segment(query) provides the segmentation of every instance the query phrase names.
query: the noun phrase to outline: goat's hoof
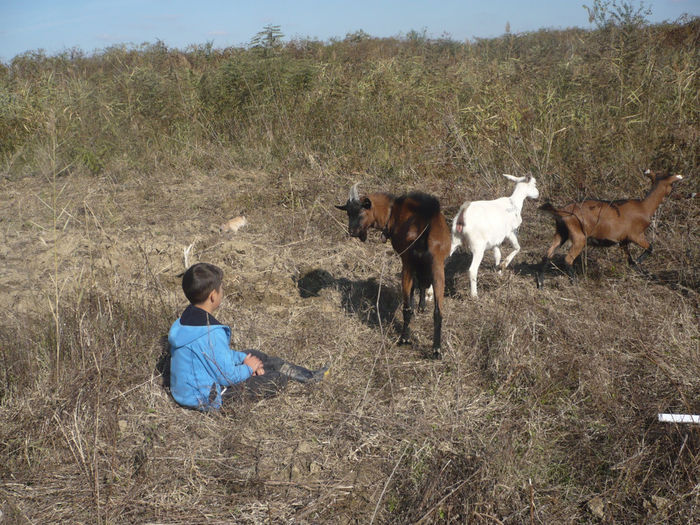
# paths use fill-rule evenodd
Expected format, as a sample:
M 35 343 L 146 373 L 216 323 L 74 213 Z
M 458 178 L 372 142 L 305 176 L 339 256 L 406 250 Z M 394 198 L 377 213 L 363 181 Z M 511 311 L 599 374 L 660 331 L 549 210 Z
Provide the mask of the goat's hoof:
M 544 282 L 542 278 L 538 277 L 536 280 L 536 285 L 538 289 L 542 289 L 544 285 Z
M 409 345 L 411 344 L 411 341 L 409 337 L 401 336 L 399 339 L 397 344 L 400 346 Z
M 643 275 L 648 275 L 648 272 L 644 269 L 640 263 L 635 262 L 632 267 L 635 271 Z
M 441 360 L 442 358 L 442 354 L 440 348 L 436 348 L 438 349 L 433 349 L 433 353 L 431 357 L 436 360 Z

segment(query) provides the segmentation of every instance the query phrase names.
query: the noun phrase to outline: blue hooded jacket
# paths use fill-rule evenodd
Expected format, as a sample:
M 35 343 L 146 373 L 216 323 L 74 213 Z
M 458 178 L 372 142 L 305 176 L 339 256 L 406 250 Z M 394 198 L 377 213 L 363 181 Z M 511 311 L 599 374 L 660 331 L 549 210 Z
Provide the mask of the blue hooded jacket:
M 171 354 L 171 365 L 170 386 L 173 397 L 179 405 L 204 411 L 221 408 L 221 392 L 222 388 L 244 381 L 252 375 L 252 369 L 243 363 L 246 353 L 232 350 L 229 346 L 231 332 L 229 327 L 221 324 L 211 315 L 197 307 L 190 304 L 183 313 L 180 319 L 176 320 L 171 327 L 168 338 Z

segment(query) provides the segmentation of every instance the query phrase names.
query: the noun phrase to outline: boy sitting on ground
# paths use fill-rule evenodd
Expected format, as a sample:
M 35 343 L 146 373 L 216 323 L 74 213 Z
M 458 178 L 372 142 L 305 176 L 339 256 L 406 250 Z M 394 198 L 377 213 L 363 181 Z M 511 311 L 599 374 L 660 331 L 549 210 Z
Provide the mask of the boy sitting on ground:
M 217 266 L 206 263 L 198 263 L 187 269 L 182 278 L 182 288 L 190 304 L 173 324 L 168 337 L 171 353 L 170 388 L 175 401 L 182 406 L 204 411 L 221 408 L 225 401 L 234 397 L 246 396 L 253 399 L 271 397 L 280 391 L 290 378 L 303 383 L 320 381 L 328 371 L 328 367 L 312 371 L 258 351 L 250 350 L 243 352 L 232 350 L 229 346 L 231 332 L 229 327 L 221 324 L 213 315 L 223 300 L 223 271 Z

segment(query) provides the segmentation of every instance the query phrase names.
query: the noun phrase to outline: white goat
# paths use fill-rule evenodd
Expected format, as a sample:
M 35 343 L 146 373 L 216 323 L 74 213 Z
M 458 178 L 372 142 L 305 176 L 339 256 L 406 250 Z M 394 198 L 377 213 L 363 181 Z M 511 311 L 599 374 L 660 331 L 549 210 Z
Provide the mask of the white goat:
M 516 232 L 522 221 L 521 212 L 525 198 L 537 199 L 539 194 L 536 184 L 536 179 L 530 176 L 526 177 L 516 177 L 505 174 L 503 176 L 517 183 L 511 196 L 488 201 L 476 201 L 463 203 L 453 221 L 452 228 L 452 245 L 450 255 L 461 245 L 470 251 L 473 257 L 469 272 L 472 297 L 477 297 L 477 272 L 486 250 L 493 249 L 496 268 L 501 263 L 501 255 L 500 246 L 507 238 L 514 248 L 504 261 L 503 268 L 507 267 L 521 249 L 516 236 Z

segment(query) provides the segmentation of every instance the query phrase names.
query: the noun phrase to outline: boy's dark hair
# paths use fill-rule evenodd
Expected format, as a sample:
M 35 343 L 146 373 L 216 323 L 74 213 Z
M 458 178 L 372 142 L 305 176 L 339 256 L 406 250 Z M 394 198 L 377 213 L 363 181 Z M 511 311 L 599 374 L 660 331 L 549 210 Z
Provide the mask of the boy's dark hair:
M 221 286 L 223 278 L 223 271 L 218 267 L 212 264 L 206 263 L 198 263 L 193 265 L 184 272 L 182 279 L 182 287 L 185 295 L 192 304 L 199 304 L 205 301 L 211 292 Z

